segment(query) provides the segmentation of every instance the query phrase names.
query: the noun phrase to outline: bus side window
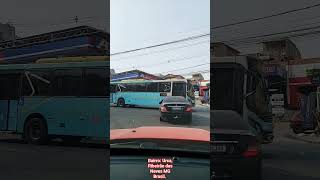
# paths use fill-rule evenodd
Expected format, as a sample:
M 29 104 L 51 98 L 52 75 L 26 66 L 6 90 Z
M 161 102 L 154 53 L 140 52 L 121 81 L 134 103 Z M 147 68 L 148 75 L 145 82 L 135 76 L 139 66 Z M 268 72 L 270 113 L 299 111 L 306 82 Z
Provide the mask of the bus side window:
M 136 86 L 136 92 L 146 92 L 147 88 L 146 84 L 140 83 L 142 84 L 138 84 L 134 85 Z
M 158 85 L 160 84 L 156 82 L 153 82 L 146 84 L 147 88 L 147 90 L 145 91 L 150 92 L 159 92 L 159 90 L 157 89 L 159 89 Z
M 110 93 L 114 93 L 117 92 L 117 85 L 113 84 L 111 84 L 110 87 Z
M 159 84 L 159 91 L 162 92 L 170 92 L 171 90 L 171 83 L 169 82 L 163 82 Z
M 31 96 L 32 92 L 32 89 L 30 84 L 28 80 L 26 75 L 24 74 L 23 73 L 22 84 L 22 96 Z
M 85 81 L 83 90 L 84 90 L 83 95 L 86 96 L 104 96 L 108 95 L 109 97 L 109 80 L 106 84 L 104 80 L 110 78 L 106 76 L 108 76 L 107 70 L 105 69 L 91 68 L 93 69 L 86 69 L 85 76 Z
M 35 92 L 34 96 L 49 96 L 50 92 L 50 85 L 51 81 L 50 76 L 50 70 L 43 70 L 39 71 L 31 71 L 29 75 L 30 78 L 33 86 L 35 90 Z
M 53 87 L 52 91 L 53 90 L 52 94 L 55 96 L 76 96 L 80 95 L 82 78 L 82 70 L 80 69 L 70 69 L 66 70 L 54 70 Z
M 10 73 L 6 74 L 1 74 L 0 81 L 1 88 L 0 89 L 0 99 L 16 99 L 19 97 L 20 87 L 20 80 L 21 74 L 17 73 Z

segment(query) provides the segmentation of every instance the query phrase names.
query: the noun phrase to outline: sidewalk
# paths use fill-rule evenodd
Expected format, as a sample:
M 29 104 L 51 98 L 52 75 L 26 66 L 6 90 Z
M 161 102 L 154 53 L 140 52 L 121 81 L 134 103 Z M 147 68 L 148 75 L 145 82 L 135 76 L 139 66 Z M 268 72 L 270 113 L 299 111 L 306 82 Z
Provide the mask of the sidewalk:
M 320 144 L 320 136 L 316 136 L 318 135 L 312 133 L 308 134 L 302 134 L 304 133 L 299 134 L 295 134 L 290 127 L 290 126 L 289 122 L 277 122 L 273 125 L 275 126 L 274 131 L 275 139 L 277 139 L 277 137 L 283 137 L 288 138 L 294 140 L 310 143 L 316 144 Z
M 316 144 L 320 144 L 320 136 L 313 133 L 309 134 L 299 133 L 301 134 L 296 134 L 292 132 L 290 133 L 288 133 L 287 137 L 293 139 L 305 142 Z

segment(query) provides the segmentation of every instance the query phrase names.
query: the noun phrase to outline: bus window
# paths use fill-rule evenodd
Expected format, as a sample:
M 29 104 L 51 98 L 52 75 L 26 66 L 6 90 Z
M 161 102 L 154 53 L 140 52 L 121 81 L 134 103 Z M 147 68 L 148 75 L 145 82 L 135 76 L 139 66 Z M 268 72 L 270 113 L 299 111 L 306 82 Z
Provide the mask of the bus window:
M 171 82 L 161 82 L 159 85 L 159 91 L 162 92 L 170 92 L 171 90 Z
M 82 70 L 80 69 L 72 69 L 68 70 L 58 70 L 54 71 L 53 90 L 53 95 L 56 96 L 77 96 L 80 94 L 81 86 L 82 74 Z
M 150 83 L 146 84 L 147 88 L 146 91 L 149 92 L 160 92 L 158 90 L 159 86 L 158 88 L 159 83 L 151 82 L 153 83 Z
M 51 81 L 50 76 L 50 71 L 48 70 L 44 70 L 40 71 L 35 71 L 27 72 L 24 76 L 24 82 L 25 80 L 31 90 L 31 94 L 30 91 L 29 89 L 28 95 L 39 96 L 49 96 L 50 92 L 50 85 Z M 27 76 L 28 76 L 31 82 L 31 84 L 29 82 L 27 78 Z M 32 92 L 32 88 L 29 86 L 31 86 L 34 88 L 34 92 Z
M 181 96 L 186 97 L 186 83 L 180 82 L 173 82 L 172 95 L 173 96 Z
M 26 75 L 24 73 L 22 80 L 22 96 L 31 96 L 33 92 L 31 86 L 30 82 L 28 80 Z M 31 82 L 31 79 L 30 80 Z
M 135 92 L 136 88 L 137 87 L 133 84 L 119 84 L 119 86 L 122 92 Z
M 87 96 L 109 96 L 109 84 L 105 83 L 105 79 L 109 78 L 107 76 L 108 74 L 106 70 L 104 69 L 100 69 L 94 68 L 92 69 L 87 69 L 85 75 L 85 83 L 83 91 L 84 94 L 82 95 Z
M 9 99 L 7 100 L 13 99 L 17 99 L 19 96 L 19 87 L 21 74 L 17 73 L 14 73 L 10 74 L 5 74 L 1 75 L 0 80 L 0 86 L 1 84 L 0 93 L 0 99 Z
M 113 84 L 111 84 L 110 87 L 110 93 L 114 93 L 117 92 L 117 85 Z
M 141 84 L 143 83 L 140 84 L 136 84 L 136 88 L 135 91 L 138 92 L 146 92 L 146 84 Z

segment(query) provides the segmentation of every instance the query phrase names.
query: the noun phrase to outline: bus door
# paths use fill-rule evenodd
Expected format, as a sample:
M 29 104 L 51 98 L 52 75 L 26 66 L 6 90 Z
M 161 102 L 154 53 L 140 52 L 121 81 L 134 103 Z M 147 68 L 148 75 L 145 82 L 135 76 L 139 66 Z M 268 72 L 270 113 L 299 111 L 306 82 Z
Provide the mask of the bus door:
M 8 74 L 0 74 L 0 82 L 1 86 L 0 93 L 0 130 L 4 130 L 3 131 L 7 130 L 12 131 L 16 130 L 17 121 L 18 115 L 18 105 L 19 93 L 20 77 L 21 77 L 19 73 L 12 73 Z
M 182 82 L 173 82 L 172 89 L 172 96 L 181 96 L 186 97 L 186 83 Z
M 9 100 L 0 99 L 0 130 L 3 131 L 8 129 L 8 116 L 9 106 L 8 108 L 9 104 Z
M 56 128 L 56 132 L 51 132 L 64 135 L 83 136 L 87 136 L 88 130 L 88 122 L 90 115 L 87 107 L 91 106 L 90 102 L 86 98 L 81 96 L 82 76 L 82 70 L 78 68 L 72 69 L 58 69 L 54 71 L 53 85 L 52 94 L 53 96 L 50 103 L 52 115 L 52 120 L 51 118 L 52 125 L 55 124 Z
M 111 85 L 110 86 L 110 103 L 115 103 L 114 98 L 114 94 L 116 93 L 117 85 L 113 84 Z
M 83 91 L 84 95 L 88 98 L 86 98 L 87 103 L 84 107 L 87 112 L 89 113 L 88 126 L 88 137 L 98 138 L 109 139 L 109 127 L 110 121 L 109 123 L 110 112 L 109 108 L 110 104 L 109 100 L 110 88 L 109 82 L 105 83 L 105 78 L 109 79 L 108 74 L 108 69 L 102 68 L 88 68 L 85 73 L 85 81 Z

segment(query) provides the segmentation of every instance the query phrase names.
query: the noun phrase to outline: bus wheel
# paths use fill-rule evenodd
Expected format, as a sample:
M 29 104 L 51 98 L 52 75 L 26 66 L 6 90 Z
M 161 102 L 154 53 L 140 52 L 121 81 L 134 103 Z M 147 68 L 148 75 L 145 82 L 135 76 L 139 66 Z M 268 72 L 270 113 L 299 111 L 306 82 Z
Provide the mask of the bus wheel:
M 46 144 L 48 140 L 48 134 L 46 125 L 44 120 L 40 118 L 36 117 L 35 117 L 28 120 L 25 126 L 24 133 L 24 137 L 26 142 L 33 144 Z
M 125 107 L 125 100 L 123 98 L 119 98 L 121 99 L 118 99 L 117 106 L 121 107 Z

